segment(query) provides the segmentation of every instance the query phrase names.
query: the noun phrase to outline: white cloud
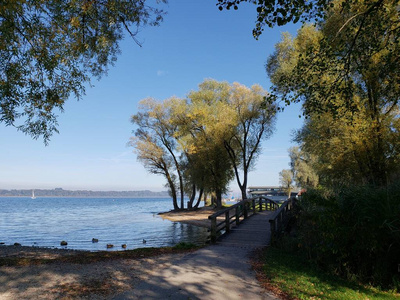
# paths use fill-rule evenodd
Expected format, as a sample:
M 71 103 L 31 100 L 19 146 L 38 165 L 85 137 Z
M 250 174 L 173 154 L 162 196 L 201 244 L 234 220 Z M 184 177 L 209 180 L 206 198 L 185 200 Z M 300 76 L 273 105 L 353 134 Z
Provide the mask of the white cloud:
M 157 76 L 164 76 L 168 74 L 168 72 L 166 71 L 161 70 L 157 70 Z

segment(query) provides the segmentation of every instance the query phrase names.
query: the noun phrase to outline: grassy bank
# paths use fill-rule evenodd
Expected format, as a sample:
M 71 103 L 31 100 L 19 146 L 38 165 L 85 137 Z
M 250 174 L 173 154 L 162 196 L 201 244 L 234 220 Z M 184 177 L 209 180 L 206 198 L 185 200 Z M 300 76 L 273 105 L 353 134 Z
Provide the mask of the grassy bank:
M 349 282 L 334 276 L 323 273 L 315 268 L 299 256 L 276 248 L 271 247 L 259 254 L 257 261 L 254 265 L 260 280 L 269 290 L 273 290 L 279 294 L 285 299 L 311 299 L 315 300 L 320 299 L 344 300 L 355 299 L 383 300 L 400 299 L 400 294 L 392 292 L 381 291 L 375 288 L 358 284 L 354 282 Z

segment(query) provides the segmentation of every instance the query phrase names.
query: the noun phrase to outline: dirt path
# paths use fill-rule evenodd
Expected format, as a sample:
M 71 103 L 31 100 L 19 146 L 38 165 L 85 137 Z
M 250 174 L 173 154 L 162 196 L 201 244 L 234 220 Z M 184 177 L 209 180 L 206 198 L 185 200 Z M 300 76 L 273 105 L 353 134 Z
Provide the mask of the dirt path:
M 174 257 L 172 261 L 164 263 L 162 267 L 155 268 L 149 272 L 149 279 L 138 282 L 134 289 L 118 295 L 113 299 L 172 299 L 176 300 L 199 299 L 203 300 L 207 299 L 211 300 L 220 299 L 267 299 L 274 300 L 278 298 L 264 290 L 256 279 L 254 273 L 250 267 L 248 254 L 248 249 L 243 249 L 214 245 L 199 250 L 181 257 Z

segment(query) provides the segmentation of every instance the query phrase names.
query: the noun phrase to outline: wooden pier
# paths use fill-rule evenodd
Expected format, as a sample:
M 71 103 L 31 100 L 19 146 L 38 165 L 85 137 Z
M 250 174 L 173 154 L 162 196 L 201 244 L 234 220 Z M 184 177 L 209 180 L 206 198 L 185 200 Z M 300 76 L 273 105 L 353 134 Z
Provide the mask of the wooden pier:
M 274 201 L 264 196 L 257 196 L 252 198 L 243 200 L 236 204 L 213 214 L 208 217 L 211 221 L 210 236 L 211 243 L 235 244 L 245 246 L 266 246 L 273 242 L 278 238 L 290 216 L 293 207 L 294 199 L 289 199 L 281 205 Z

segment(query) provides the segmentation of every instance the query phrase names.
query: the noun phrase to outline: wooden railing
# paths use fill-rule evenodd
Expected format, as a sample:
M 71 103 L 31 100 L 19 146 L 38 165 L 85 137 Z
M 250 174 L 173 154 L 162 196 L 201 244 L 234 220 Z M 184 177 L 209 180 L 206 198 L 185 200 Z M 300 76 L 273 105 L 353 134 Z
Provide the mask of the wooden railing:
M 270 224 L 271 236 L 271 244 L 274 244 L 279 237 L 280 237 L 284 230 L 291 216 L 293 211 L 292 211 L 295 205 L 296 198 L 290 198 L 282 204 L 276 212 L 274 216 L 274 217 L 269 220 Z
M 245 199 L 229 207 L 219 211 L 213 214 L 207 218 L 211 220 L 210 237 L 212 243 L 215 243 L 219 236 L 225 233 L 229 233 L 233 225 L 238 226 L 242 221 L 246 219 L 252 215 L 264 210 L 277 210 L 279 206 L 278 203 L 264 196 L 256 196 L 256 197 Z

